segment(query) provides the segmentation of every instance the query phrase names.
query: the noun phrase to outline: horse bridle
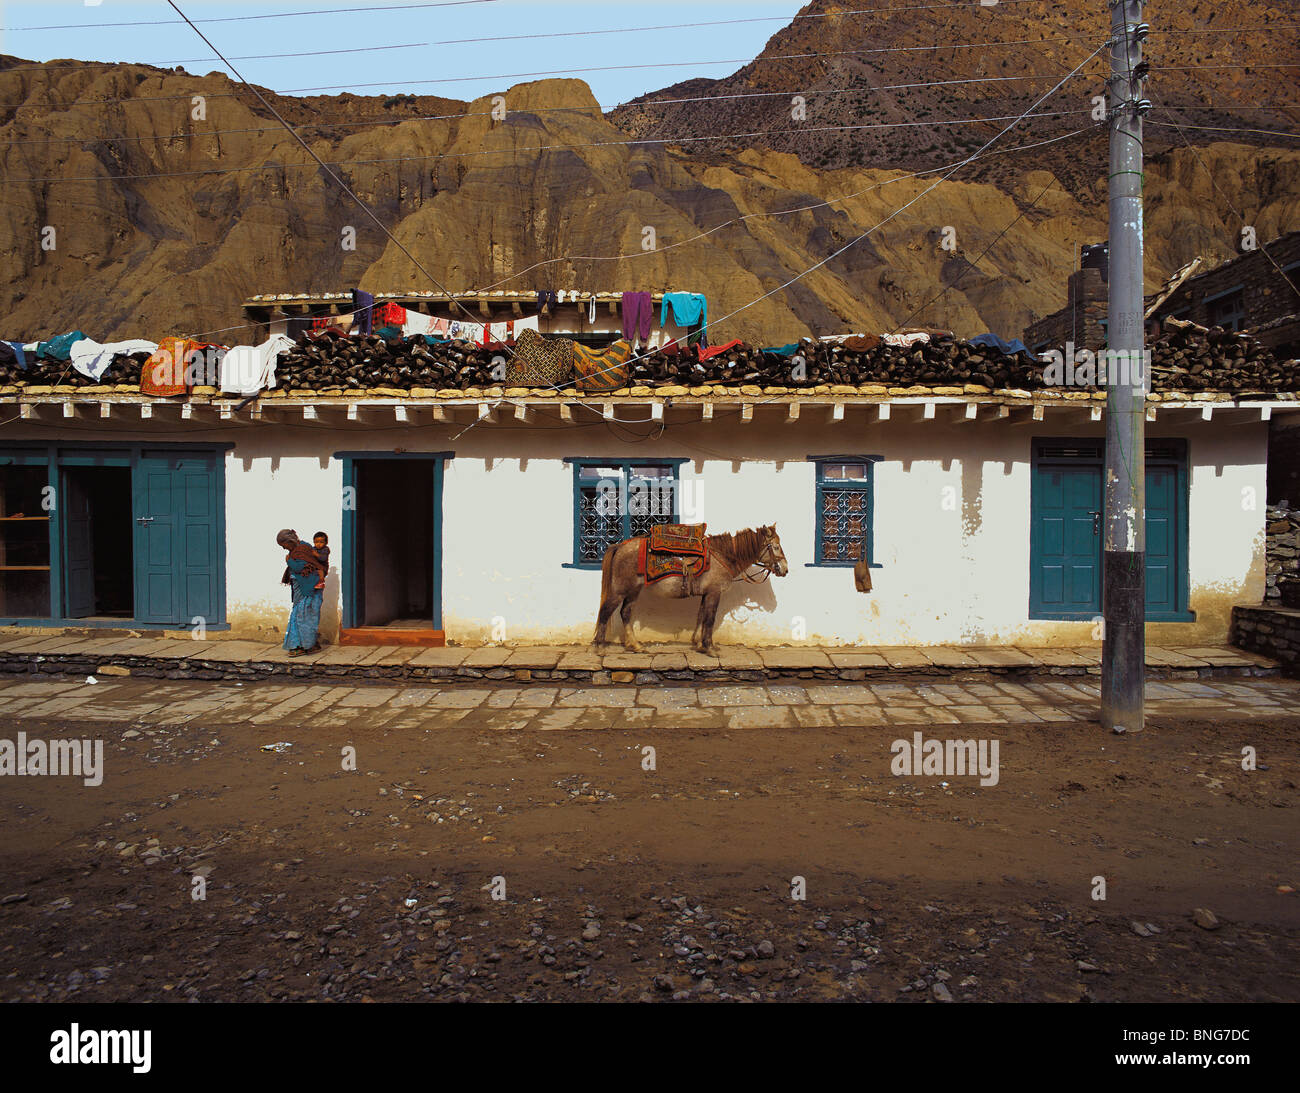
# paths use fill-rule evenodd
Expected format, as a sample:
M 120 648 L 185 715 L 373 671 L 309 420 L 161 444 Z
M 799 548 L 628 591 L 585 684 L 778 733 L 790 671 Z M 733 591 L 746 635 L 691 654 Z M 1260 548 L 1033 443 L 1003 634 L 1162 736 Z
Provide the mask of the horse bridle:
M 769 538 L 765 543 L 764 550 L 751 566 L 757 566 L 762 570 L 763 576 L 759 577 L 750 577 L 748 570 L 742 572 L 739 579 L 743 579 L 748 583 L 766 583 L 771 577 L 776 561 L 773 555 L 773 541 Z M 768 560 L 764 561 L 765 556 Z

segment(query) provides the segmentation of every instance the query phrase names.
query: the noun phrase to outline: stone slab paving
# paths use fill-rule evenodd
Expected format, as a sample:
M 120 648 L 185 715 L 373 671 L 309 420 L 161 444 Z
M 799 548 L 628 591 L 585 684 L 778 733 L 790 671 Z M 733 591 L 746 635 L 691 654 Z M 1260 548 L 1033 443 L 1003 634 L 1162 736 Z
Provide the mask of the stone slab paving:
M 587 646 L 509 646 L 430 648 L 403 646 L 328 646 L 319 653 L 293 659 L 280 645 L 209 637 L 207 641 L 106 631 L 103 635 L 0 628 L 0 677 L 136 676 L 255 682 L 293 680 L 300 683 L 410 686 L 423 682 L 499 683 L 504 682 L 603 687 L 676 683 L 883 682 L 893 679 L 912 685 L 953 679 L 962 682 L 1039 678 L 1083 681 L 1099 675 L 1100 647 L 1024 648 L 1009 646 L 833 647 L 718 648 L 715 655 L 702 655 L 683 643 L 655 644 L 636 654 L 611 645 L 598 652 Z M 1237 648 L 1147 646 L 1148 677 L 1154 680 L 1216 680 L 1226 677 L 1252 678 L 1279 675 L 1278 662 Z
M 135 722 L 139 725 L 225 725 L 250 722 L 281 740 L 320 726 L 382 727 L 416 731 L 458 725 L 484 731 L 649 729 L 748 730 L 838 727 L 893 732 L 914 727 L 1017 724 L 1097 724 L 1098 685 L 1088 682 L 1043 681 L 1019 682 L 682 684 L 609 687 L 500 684 L 471 687 L 458 684 L 408 686 L 289 684 L 170 681 L 125 678 L 112 684 L 77 684 L 56 680 L 34 682 L 0 679 L 0 717 L 47 718 L 58 724 L 81 721 Z M 1279 676 L 1228 681 L 1170 680 L 1147 684 L 1148 717 L 1246 718 L 1300 715 L 1300 681 Z

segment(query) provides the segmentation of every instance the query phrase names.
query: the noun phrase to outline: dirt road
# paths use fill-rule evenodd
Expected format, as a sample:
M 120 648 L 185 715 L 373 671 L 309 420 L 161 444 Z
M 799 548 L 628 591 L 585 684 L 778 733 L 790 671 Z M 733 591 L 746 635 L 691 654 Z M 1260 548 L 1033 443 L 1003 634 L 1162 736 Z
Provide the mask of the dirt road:
M 363 707 L 350 722 L 268 730 L 242 723 L 237 703 L 171 728 L 162 714 L 120 723 L 6 718 L 0 737 L 104 738 L 105 778 L 98 788 L 71 777 L 0 777 L 0 1000 L 547 999 L 1152 1000 L 1300 1000 L 1300 913 L 1296 815 L 1300 718 L 1153 722 L 1144 734 L 1110 737 L 1093 725 L 882 725 L 728 731 L 647 727 L 589 732 L 485 731 L 430 718 L 423 728 L 372 726 Z M 998 741 L 1000 778 L 894 776 L 889 744 L 913 733 Z M 1241 748 L 1257 748 L 1260 770 L 1242 771 Z

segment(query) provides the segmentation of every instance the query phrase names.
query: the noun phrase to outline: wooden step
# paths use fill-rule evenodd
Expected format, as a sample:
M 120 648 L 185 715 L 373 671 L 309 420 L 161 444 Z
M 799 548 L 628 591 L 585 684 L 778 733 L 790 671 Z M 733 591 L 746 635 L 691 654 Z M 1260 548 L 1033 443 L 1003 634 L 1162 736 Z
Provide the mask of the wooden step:
M 377 627 L 363 627 L 340 630 L 339 645 L 437 647 L 446 647 L 445 631 L 429 629 Z

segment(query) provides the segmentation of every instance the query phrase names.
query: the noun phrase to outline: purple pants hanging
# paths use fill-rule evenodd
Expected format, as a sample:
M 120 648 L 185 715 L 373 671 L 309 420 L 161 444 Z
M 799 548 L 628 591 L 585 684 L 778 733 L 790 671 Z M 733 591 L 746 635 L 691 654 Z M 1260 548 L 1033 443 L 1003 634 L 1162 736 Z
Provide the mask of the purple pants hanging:
M 637 338 L 643 343 L 649 338 L 652 318 L 652 294 L 648 292 L 625 292 L 622 297 L 621 311 L 622 315 L 622 336 L 627 339 Z

